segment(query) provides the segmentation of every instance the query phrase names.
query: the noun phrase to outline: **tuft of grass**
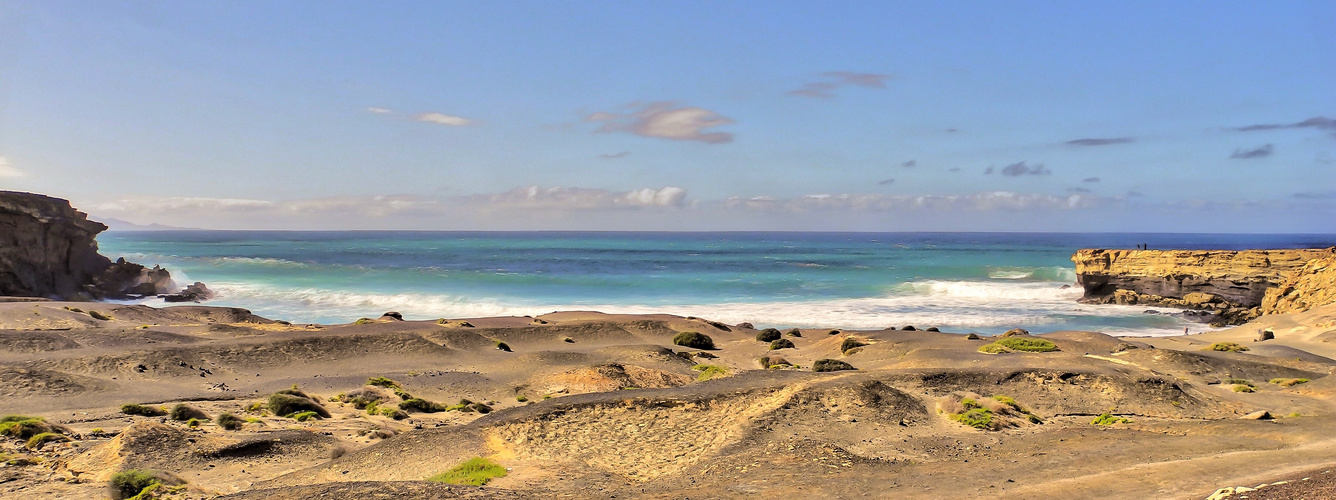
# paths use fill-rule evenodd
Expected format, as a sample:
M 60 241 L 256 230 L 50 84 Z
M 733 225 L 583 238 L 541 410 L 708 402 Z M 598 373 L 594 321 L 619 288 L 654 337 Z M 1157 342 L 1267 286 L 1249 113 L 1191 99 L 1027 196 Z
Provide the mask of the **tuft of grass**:
M 91 309 L 88 313 L 93 319 L 104 321 L 108 321 L 112 319 L 112 317 Z
M 1051 352 L 1060 350 L 1053 342 L 1044 339 L 1024 338 L 1011 337 L 998 340 L 994 342 L 1014 351 L 1033 352 Z
M 271 395 L 268 400 L 268 407 L 269 411 L 276 415 L 289 415 L 307 411 L 311 411 L 316 413 L 323 418 L 329 418 L 330 414 L 324 407 L 314 400 L 308 397 L 303 397 L 289 393 L 285 390 Z
M 265 403 L 257 401 L 246 407 L 244 411 L 248 413 L 255 414 L 260 414 L 266 411 L 265 408 Z
M 771 342 L 780 338 L 781 338 L 781 333 L 778 329 L 772 328 L 767 328 L 757 332 L 755 339 L 760 342 Z
M 718 365 L 699 364 L 693 367 L 692 369 L 700 372 L 697 377 L 700 382 L 727 375 L 728 371 L 726 367 Z
M 190 418 L 186 423 L 187 426 L 191 428 L 197 428 L 202 424 L 203 420 L 196 418 Z
M 1132 423 L 1130 419 L 1114 416 L 1110 412 L 1106 412 L 1099 415 L 1094 419 L 1092 420 L 1091 424 L 1096 425 L 1110 425 L 1122 423 Z
M 126 404 L 121 406 L 120 410 L 123 414 L 150 417 L 164 416 L 168 413 L 162 410 L 162 409 L 150 406 L 137 404 Z
M 1224 352 L 1241 352 L 1248 351 L 1249 348 L 1234 342 L 1219 342 L 1212 345 L 1208 350 Z
M 980 407 L 970 407 L 966 405 L 968 409 L 963 412 L 950 415 L 951 419 L 965 425 L 979 429 L 987 430 L 993 428 L 993 414 L 990 410 Z
M 153 493 L 164 486 L 158 472 L 146 470 L 131 469 L 116 473 L 109 481 L 108 488 L 113 499 L 122 500 L 130 499 L 137 500 L 144 500 L 157 497 Z
M 430 477 L 429 481 L 461 485 L 483 486 L 493 479 L 507 476 L 507 470 L 495 462 L 481 457 L 474 457 L 447 471 Z
M 1311 380 L 1304 378 L 1272 378 L 1269 382 L 1273 384 L 1277 384 L 1281 387 L 1290 387 L 1308 382 Z
M 528 401 L 528 398 L 524 395 L 520 394 L 522 395 L 517 395 L 516 398 L 517 402 L 523 403 Z
M 367 318 L 363 317 L 356 320 L 353 324 L 358 325 L 363 325 L 375 323 L 375 321 L 369 318 Z
M 1249 385 L 1233 385 L 1232 391 L 1238 393 L 1252 393 L 1257 391 L 1253 386 Z
M 29 438 L 26 443 L 26 447 L 29 449 L 39 449 L 48 442 L 56 441 L 65 442 L 70 442 L 73 440 L 61 433 L 53 432 L 44 432 L 35 435 Z
M 715 349 L 713 339 L 706 335 L 692 331 L 687 331 L 676 334 L 672 340 L 673 344 L 685 347 L 700 349 Z
M 397 382 L 391 379 L 380 376 L 369 378 L 366 385 L 381 387 L 390 389 L 401 388 L 401 385 Z
M 840 349 L 842 353 L 846 353 L 851 350 L 861 347 L 866 345 L 854 337 L 846 337 L 843 341 Z
M 169 418 L 176 421 L 201 420 L 208 420 L 210 417 L 203 411 L 183 403 L 178 403 L 172 407 L 168 414 Z
M 43 418 L 18 415 L 7 415 L 0 419 L 0 435 L 26 440 L 36 435 L 50 432 L 65 433 L 70 431 L 63 426 L 46 422 Z
M 425 413 L 434 413 L 448 410 L 451 408 L 443 404 L 426 400 L 419 398 L 413 398 L 399 403 L 398 406 L 401 410 L 414 410 Z
M 827 372 L 847 370 L 857 370 L 853 366 L 848 363 L 842 361 L 830 359 L 821 359 L 814 362 L 812 368 L 813 372 Z
M 982 346 L 977 349 L 979 352 L 987 354 L 1003 354 L 1011 352 L 1011 350 L 1000 344 L 996 343 L 990 343 Z
M 319 419 L 320 415 L 316 412 L 312 411 L 304 411 L 288 415 L 288 418 L 291 418 L 299 422 L 303 422 L 308 421 L 314 419 Z
M 215 422 L 218 426 L 226 430 L 232 431 L 241 430 L 244 421 L 231 413 L 224 412 L 218 415 Z
M 786 339 L 780 339 L 771 342 L 769 346 L 769 350 L 791 349 L 796 347 L 794 343 L 790 340 Z

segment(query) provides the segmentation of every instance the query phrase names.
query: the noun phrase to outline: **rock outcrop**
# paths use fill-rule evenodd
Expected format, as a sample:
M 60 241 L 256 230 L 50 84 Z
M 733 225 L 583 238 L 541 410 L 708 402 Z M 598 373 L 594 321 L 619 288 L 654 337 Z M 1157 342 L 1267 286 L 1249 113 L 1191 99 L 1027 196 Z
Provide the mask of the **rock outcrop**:
M 1177 307 L 1210 312 L 1194 316 L 1218 326 L 1243 323 L 1263 314 L 1263 299 L 1315 259 L 1330 259 L 1336 256 L 1336 247 L 1324 249 L 1289 249 L 1232 251 L 1212 250 L 1125 250 L 1083 249 L 1073 254 L 1079 284 L 1084 288 L 1083 302 Z M 1282 300 L 1277 294 L 1276 303 Z
M 86 300 L 93 299 L 126 298 L 172 292 L 176 288 L 168 272 L 158 267 L 150 268 L 121 259 L 114 262 L 98 253 L 95 236 L 108 228 L 103 224 L 88 220 L 87 215 L 74 209 L 67 200 L 28 193 L 0 191 L 0 296 L 15 296 Z
M 1260 307 L 1262 314 L 1275 314 L 1303 312 L 1315 307 L 1336 302 L 1336 255 L 1311 260 L 1301 268 L 1292 273 L 1275 288 L 1267 290 Z

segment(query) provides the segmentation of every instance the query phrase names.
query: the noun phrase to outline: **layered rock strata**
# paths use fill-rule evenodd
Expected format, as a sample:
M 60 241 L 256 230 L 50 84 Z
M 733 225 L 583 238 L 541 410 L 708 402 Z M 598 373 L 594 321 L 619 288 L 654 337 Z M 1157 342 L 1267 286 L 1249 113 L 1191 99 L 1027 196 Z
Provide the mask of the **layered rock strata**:
M 1127 250 L 1083 249 L 1073 254 L 1079 284 L 1084 288 L 1083 303 L 1167 306 L 1203 311 L 1195 316 L 1217 326 L 1240 324 L 1263 314 L 1263 302 L 1269 290 L 1276 289 L 1315 259 L 1330 259 L 1336 256 L 1336 247 L 1323 249 L 1289 249 L 1232 251 L 1212 250 Z M 1314 287 L 1312 280 L 1304 282 L 1303 287 Z
M 167 271 L 158 267 L 150 268 L 120 259 L 114 262 L 99 253 L 95 236 L 108 228 L 103 224 L 88 220 L 87 215 L 73 208 L 67 200 L 29 193 L 0 191 L 0 296 L 42 297 L 81 300 L 119 298 L 153 295 L 175 291 L 176 287 Z

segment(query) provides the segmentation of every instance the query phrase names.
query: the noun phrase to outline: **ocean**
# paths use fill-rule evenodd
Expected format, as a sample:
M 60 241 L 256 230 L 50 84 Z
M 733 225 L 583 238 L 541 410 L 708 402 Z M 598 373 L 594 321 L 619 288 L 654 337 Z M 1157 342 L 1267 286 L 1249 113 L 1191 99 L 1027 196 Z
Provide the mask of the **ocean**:
M 1166 335 L 1210 329 L 1173 315 L 1174 310 L 1136 306 L 1082 305 L 1070 255 L 1079 248 L 1130 248 L 1147 243 L 1151 249 L 1227 249 L 1326 247 L 1336 242 L 1332 235 L 934 233 L 431 232 L 150 231 L 105 233 L 98 238 L 103 255 L 168 268 L 180 285 L 200 280 L 219 293 L 209 304 L 243 307 L 266 317 L 304 323 L 344 323 L 397 310 L 410 319 L 537 315 L 560 310 L 596 310 L 611 313 L 668 313 L 733 323 L 750 322 L 758 326 L 875 329 L 912 325 L 920 329 L 936 326 L 944 331 L 996 334 L 1018 326 L 1034 332 L 1080 329 L 1119 335 Z M 135 302 L 162 306 L 160 298 Z

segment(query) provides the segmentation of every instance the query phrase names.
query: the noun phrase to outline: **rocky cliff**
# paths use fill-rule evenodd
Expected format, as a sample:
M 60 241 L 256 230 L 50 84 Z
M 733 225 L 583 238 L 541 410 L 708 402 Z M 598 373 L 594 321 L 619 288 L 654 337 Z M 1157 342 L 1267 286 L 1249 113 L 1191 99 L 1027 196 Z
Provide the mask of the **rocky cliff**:
M 93 299 L 122 298 L 172 292 L 175 288 L 167 271 L 156 267 L 152 269 L 122 260 L 113 262 L 98 253 L 96 235 L 108 228 L 104 224 L 88 220 L 86 213 L 75 210 L 66 200 L 28 193 L 0 191 L 0 296 L 20 296 L 68 299 Z
M 1336 257 L 1336 248 L 1319 249 L 1245 250 L 1241 251 L 1129 250 L 1082 249 L 1072 256 L 1079 282 L 1085 292 L 1081 302 L 1153 305 L 1180 307 L 1209 312 L 1203 318 L 1215 325 L 1238 324 L 1254 318 L 1263 313 L 1261 306 L 1268 290 L 1276 288 L 1313 260 Z
M 1301 268 L 1292 273 L 1275 288 L 1267 290 L 1260 307 L 1262 314 L 1275 314 L 1307 311 L 1311 308 L 1336 302 L 1336 256 L 1328 256 L 1311 260 Z

